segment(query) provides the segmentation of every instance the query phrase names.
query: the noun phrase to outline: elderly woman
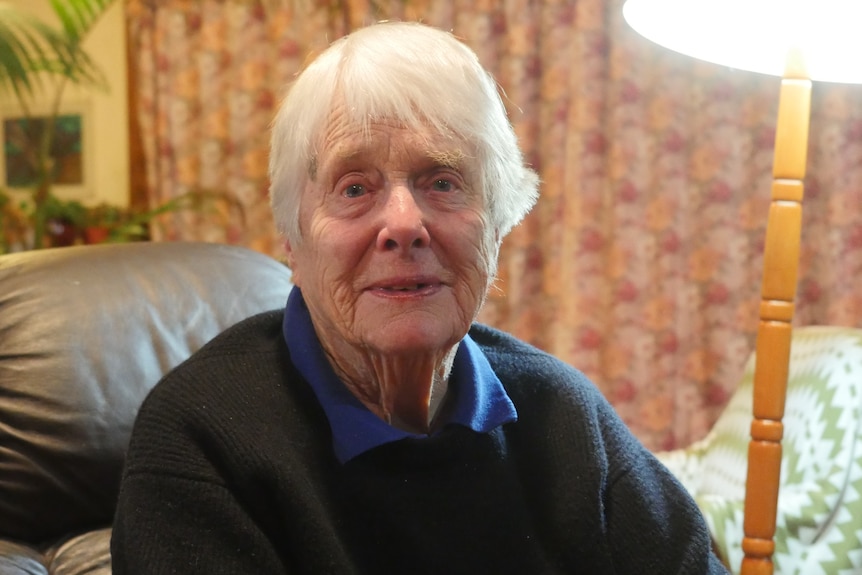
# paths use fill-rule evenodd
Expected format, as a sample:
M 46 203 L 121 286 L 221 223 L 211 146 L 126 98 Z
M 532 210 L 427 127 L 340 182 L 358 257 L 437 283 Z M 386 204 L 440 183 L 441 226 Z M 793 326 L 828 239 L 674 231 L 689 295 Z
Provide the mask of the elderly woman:
M 494 277 L 500 243 L 536 200 L 537 176 L 526 168 L 495 85 L 471 51 L 449 34 L 420 24 L 388 23 L 370 26 L 335 42 L 300 74 L 274 121 L 271 163 L 272 203 L 295 283 L 285 309 L 250 318 L 227 331 L 166 377 L 143 404 L 133 435 L 119 501 L 112 547 L 115 573 L 252 574 L 361 574 L 725 573 L 710 551 L 709 534 L 695 504 L 661 465 L 631 435 L 593 385 L 577 371 L 504 333 L 474 323 Z

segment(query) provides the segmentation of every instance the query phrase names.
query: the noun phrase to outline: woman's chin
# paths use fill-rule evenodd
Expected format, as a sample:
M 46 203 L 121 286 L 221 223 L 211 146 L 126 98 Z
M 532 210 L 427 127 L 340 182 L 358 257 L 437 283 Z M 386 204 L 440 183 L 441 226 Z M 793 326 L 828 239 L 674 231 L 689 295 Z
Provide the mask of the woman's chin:
M 368 347 L 378 353 L 396 355 L 394 356 L 407 354 L 414 355 L 428 354 L 435 355 L 445 353 L 463 337 L 465 331 L 457 330 L 451 325 L 442 325 L 440 321 L 430 322 L 426 321 L 418 322 L 405 321 L 406 318 L 399 318 L 369 333 L 364 340 Z
M 386 354 L 423 353 L 433 354 L 444 353 L 461 340 L 469 327 L 469 323 L 461 321 L 459 315 L 450 308 L 444 310 L 437 306 L 420 307 L 409 309 L 384 306 L 376 306 L 357 317 L 356 326 L 361 326 L 364 333 L 361 339 L 365 345 L 377 352 Z

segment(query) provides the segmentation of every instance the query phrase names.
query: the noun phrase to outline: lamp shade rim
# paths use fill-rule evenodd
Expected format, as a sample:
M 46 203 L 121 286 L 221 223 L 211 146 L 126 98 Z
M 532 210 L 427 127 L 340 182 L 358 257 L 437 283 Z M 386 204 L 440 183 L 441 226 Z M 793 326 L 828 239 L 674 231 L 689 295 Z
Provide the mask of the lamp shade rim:
M 862 2 L 855 0 L 626 0 L 622 14 L 630 27 L 647 39 L 668 49 L 702 60 L 738 69 L 778 76 L 786 75 L 789 59 L 793 59 L 795 68 L 812 80 L 841 83 L 862 83 L 862 63 L 858 57 L 862 52 Z

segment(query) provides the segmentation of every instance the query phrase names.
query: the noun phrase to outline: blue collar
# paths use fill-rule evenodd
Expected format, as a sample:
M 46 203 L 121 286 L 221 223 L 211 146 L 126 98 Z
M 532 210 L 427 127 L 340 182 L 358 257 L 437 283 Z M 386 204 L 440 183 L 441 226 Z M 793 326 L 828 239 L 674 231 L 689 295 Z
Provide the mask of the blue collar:
M 391 426 L 375 415 L 358 400 L 339 380 L 325 355 L 313 327 L 310 316 L 299 288 L 294 287 L 289 295 L 283 321 L 284 336 L 293 363 L 312 388 L 328 419 L 332 433 L 334 451 L 339 461 L 343 463 L 375 447 L 405 438 L 422 438 L 427 436 L 404 431 Z M 478 345 L 468 335 L 460 342 L 451 371 L 449 393 L 455 393 L 453 409 L 445 425 L 460 424 L 480 433 L 486 433 L 504 424 L 518 420 L 515 407 Z

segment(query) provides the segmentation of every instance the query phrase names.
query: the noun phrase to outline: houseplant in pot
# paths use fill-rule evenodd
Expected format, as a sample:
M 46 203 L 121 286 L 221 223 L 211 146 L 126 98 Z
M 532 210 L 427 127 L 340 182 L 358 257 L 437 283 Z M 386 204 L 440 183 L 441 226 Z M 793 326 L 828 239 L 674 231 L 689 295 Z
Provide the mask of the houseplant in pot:
M 20 250 L 31 243 L 32 232 L 29 215 L 26 211 L 26 204 L 21 202 L 6 189 L 0 186 L 0 254 Z
M 44 220 L 44 230 L 46 245 L 53 247 L 61 247 L 75 244 L 81 232 L 86 216 L 86 207 L 81 203 L 74 200 L 63 200 L 53 195 L 48 195 L 41 208 L 41 216 Z
M 83 42 L 96 23 L 115 0 L 48 0 L 59 25 L 49 24 L 15 4 L 0 1 L 0 95 L 15 101 L 25 123 L 40 123 L 41 130 L 24 130 L 15 144 L 22 147 L 21 157 L 27 162 L 32 177 L 32 186 L 29 192 L 29 210 L 32 233 L 31 247 L 37 248 L 46 246 L 46 232 L 51 210 L 57 210 L 57 199 L 51 191 L 56 180 L 55 163 L 52 152 L 58 116 L 66 87 L 70 84 L 103 89 L 107 87 L 104 75 L 84 49 Z M 37 100 L 48 103 L 47 116 L 34 114 L 34 104 Z
M 245 214 L 242 204 L 231 194 L 225 190 L 202 188 L 195 188 L 151 208 L 145 209 L 126 208 L 104 203 L 87 208 L 82 225 L 83 243 L 121 242 L 146 240 L 150 238 L 151 226 L 156 225 L 160 217 L 187 211 L 208 215 L 226 222 L 230 220 L 232 214 L 244 222 Z

